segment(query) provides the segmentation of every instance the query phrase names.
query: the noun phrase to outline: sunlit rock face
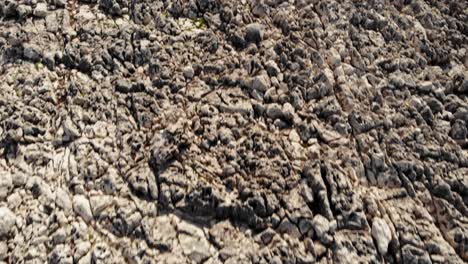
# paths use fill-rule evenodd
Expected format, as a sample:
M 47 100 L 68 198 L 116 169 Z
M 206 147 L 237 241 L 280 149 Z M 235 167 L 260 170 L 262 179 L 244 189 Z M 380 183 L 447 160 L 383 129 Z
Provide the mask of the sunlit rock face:
M 157 1 L 103 0 L 4 0 L 0 2 L 0 261 L 7 263 L 462 263 L 468 262 L 468 68 L 467 1 L 434 1 L 198 0 Z

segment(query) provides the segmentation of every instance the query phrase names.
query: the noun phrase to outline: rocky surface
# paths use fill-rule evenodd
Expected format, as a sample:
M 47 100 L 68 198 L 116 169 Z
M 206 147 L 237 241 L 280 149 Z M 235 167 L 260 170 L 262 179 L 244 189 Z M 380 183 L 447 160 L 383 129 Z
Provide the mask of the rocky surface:
M 1 0 L 0 13 L 0 259 L 7 263 L 421 263 L 467 263 L 468 251 L 468 4 L 459 0 L 342 1 L 292 0 L 175 0 L 171 1 L 87 0 Z

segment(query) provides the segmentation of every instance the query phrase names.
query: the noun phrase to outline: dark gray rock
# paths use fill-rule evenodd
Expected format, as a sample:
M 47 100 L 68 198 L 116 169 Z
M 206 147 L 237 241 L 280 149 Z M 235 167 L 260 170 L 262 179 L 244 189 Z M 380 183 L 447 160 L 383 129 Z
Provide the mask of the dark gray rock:
M 264 32 L 262 24 L 254 23 L 246 26 L 245 33 L 245 37 L 244 37 L 247 42 L 251 42 L 259 44 L 263 39 L 264 37 Z
M 23 56 L 27 59 L 32 61 L 35 62 L 40 60 L 42 56 L 42 52 L 39 46 L 38 46 L 34 44 L 24 44 L 23 47 Z
M 466 123 L 465 125 L 465 121 L 457 119 L 452 126 L 450 131 L 450 135 L 453 139 L 460 140 L 467 138 L 468 133 L 468 129 Z

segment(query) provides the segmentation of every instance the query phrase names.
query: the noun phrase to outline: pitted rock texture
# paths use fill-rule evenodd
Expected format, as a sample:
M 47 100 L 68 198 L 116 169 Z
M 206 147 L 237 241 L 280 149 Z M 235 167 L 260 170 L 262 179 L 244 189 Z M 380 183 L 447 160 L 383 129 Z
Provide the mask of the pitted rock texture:
M 293 0 L 162 0 L 1 0 L 0 13 L 0 260 L 6 263 L 462 263 L 468 262 L 468 5 L 466 1 L 402 0 L 343 1 Z

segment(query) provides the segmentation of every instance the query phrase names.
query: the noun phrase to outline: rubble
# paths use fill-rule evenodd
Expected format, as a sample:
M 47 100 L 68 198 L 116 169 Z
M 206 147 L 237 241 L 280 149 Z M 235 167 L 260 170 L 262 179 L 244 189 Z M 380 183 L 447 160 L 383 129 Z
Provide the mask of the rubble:
M 268 0 L 252 1 L 196 0 L 165 1 L 91 0 L 72 1 L 56 0 L 18 1 L 0 0 L 0 223 L 0 261 L 8 263 L 420 263 L 464 263 L 468 261 L 468 68 L 467 1 L 290 1 Z

